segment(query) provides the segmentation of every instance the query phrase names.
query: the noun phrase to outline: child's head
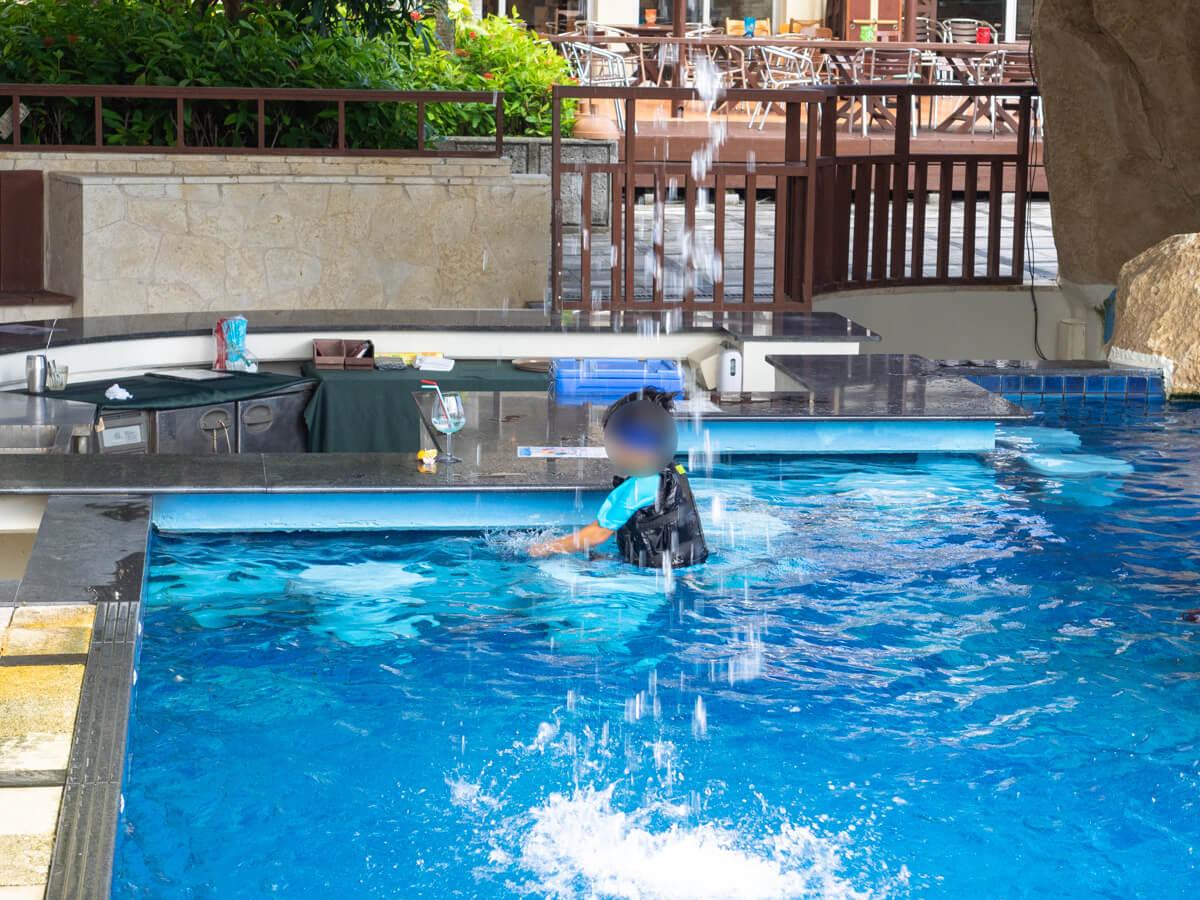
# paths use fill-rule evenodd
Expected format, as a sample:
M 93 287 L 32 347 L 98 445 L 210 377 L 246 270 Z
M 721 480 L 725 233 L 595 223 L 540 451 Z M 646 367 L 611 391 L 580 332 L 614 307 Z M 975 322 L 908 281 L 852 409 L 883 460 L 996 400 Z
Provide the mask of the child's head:
M 613 403 L 606 411 L 602 421 L 608 457 L 616 469 L 627 476 L 638 477 L 656 473 L 668 465 L 675 455 L 679 439 L 671 413 L 675 396 L 649 387 L 628 395 Z

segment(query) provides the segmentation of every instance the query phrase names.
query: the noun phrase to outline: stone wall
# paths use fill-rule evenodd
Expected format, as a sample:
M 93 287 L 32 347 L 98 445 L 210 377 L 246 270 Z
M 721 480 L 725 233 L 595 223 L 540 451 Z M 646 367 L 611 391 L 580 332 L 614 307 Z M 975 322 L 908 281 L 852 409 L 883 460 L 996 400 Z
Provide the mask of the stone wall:
M 1195 0 L 1038 0 L 1033 21 L 1033 38 L 1045 111 L 1045 151 L 1061 277 L 1080 284 L 1115 283 L 1121 265 L 1171 234 L 1200 231 L 1200 156 L 1194 151 L 1200 136 L 1200 121 L 1193 113 L 1200 108 L 1200 74 L 1191 24 L 1200 10 Z
M 517 137 L 505 139 L 505 155 L 510 160 L 513 173 L 551 175 L 553 163 L 552 142 L 550 138 Z M 604 140 L 571 138 L 560 141 L 563 161 L 570 163 L 613 164 L 619 162 L 618 142 L 614 139 Z M 582 175 L 564 172 L 562 179 L 563 223 L 570 226 L 578 226 L 582 221 L 581 204 Z M 591 224 L 598 226 L 608 226 L 611 212 L 611 175 L 593 175 L 592 180 L 592 209 Z M 448 137 L 438 145 L 449 150 L 468 151 L 487 151 L 494 145 L 494 139 L 486 137 L 459 137 Z
M 1128 262 L 1120 271 L 1115 314 L 1115 328 L 1109 351 L 1110 361 L 1162 368 L 1168 396 L 1200 397 L 1200 234 L 1180 234 L 1166 239 Z
M 174 174 L 70 174 L 56 171 L 48 175 L 49 284 L 60 290 L 74 287 L 82 315 L 117 315 L 126 313 L 304 308 L 397 308 L 521 306 L 544 298 L 549 258 L 549 180 L 542 176 L 511 176 L 505 161 L 485 160 L 356 163 L 357 174 L 337 174 L 338 164 L 302 163 L 311 174 L 184 174 L 188 160 L 173 161 Z

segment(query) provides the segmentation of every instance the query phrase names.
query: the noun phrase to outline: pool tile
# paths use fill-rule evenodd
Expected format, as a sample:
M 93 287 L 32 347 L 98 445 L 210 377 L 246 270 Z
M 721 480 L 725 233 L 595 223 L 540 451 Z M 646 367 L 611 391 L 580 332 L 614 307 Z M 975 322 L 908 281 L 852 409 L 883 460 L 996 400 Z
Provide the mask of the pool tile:
M 0 737 L 0 770 L 13 771 L 29 771 L 67 769 L 72 736 L 68 733 L 56 733 L 34 732 L 16 736 Z
M 1006 394 L 1011 393 L 1016 394 L 1021 391 L 1022 380 L 1020 376 L 1003 376 L 1002 381 L 1001 390 Z
M 1151 376 L 1149 379 L 1149 391 L 1152 393 L 1162 394 L 1164 390 L 1163 378 L 1159 376 Z
M 0 789 L 0 835 L 27 835 L 44 834 L 51 835 L 55 832 L 63 790 L 61 787 L 10 787 Z
M 1064 391 L 1068 393 L 1083 393 L 1085 390 L 1085 378 L 1082 376 L 1065 376 L 1063 380 L 1064 382 Z
M 973 375 L 964 376 L 966 380 L 972 383 L 976 384 L 980 384 L 981 378 L 983 376 Z
M 48 834 L 20 834 L 16 835 L 0 835 L 0 882 L 12 886 L 32 886 L 43 885 L 46 881 L 51 860 L 53 837 Z
M 1043 389 L 1043 378 L 1040 376 L 1023 376 L 1021 383 L 1021 391 L 1024 393 L 1041 393 Z
M 1001 391 L 1002 387 L 1002 380 L 1001 376 L 993 376 L 983 376 L 981 380 L 982 386 L 990 391 L 997 392 Z
M 1090 394 L 1101 394 L 1105 393 L 1106 385 L 1104 376 L 1088 376 L 1085 380 L 1085 391 Z
M 1126 390 L 1127 377 L 1123 376 L 1109 376 L 1107 379 L 1106 389 L 1108 394 L 1124 394 Z
M 89 651 L 92 629 L 87 627 L 63 628 L 14 627 L 9 629 L 0 649 L 0 656 L 10 656 L 48 654 L 85 654 Z
M 1137 394 L 1146 393 L 1148 389 L 1148 379 L 1143 376 L 1130 376 L 1127 380 L 1126 392 L 1132 394 Z
M 0 886 L 0 900 L 44 900 L 46 885 L 42 883 L 37 884 L 17 885 Z
M 13 627 L 44 628 L 83 627 L 91 628 L 95 615 L 95 607 L 91 605 L 56 605 L 19 606 L 15 611 L 11 623 Z
M 84 670 L 84 665 L 40 665 L 36 666 L 10 666 L 0 669 L 0 737 L 20 736 L 32 732 L 70 733 L 73 729 Z
M 1064 390 L 1064 380 L 1062 376 L 1046 376 L 1043 380 L 1043 392 L 1047 394 L 1061 394 Z

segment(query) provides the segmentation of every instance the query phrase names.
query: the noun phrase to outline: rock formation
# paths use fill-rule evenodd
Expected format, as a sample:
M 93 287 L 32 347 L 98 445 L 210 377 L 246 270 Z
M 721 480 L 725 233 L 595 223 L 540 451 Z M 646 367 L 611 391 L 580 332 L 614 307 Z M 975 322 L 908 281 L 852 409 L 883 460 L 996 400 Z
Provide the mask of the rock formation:
M 1200 53 L 1195 26 L 1200 19 L 1200 0 L 1039 0 L 1033 16 L 1033 41 L 1045 111 L 1045 158 L 1061 277 L 1079 284 L 1113 283 L 1122 264 L 1170 235 L 1200 231 L 1200 116 Z
M 1110 359 L 1116 362 L 1162 367 L 1170 395 L 1200 395 L 1200 234 L 1181 234 L 1166 239 L 1129 261 L 1120 271 L 1115 315 L 1116 325 L 1111 344 Z

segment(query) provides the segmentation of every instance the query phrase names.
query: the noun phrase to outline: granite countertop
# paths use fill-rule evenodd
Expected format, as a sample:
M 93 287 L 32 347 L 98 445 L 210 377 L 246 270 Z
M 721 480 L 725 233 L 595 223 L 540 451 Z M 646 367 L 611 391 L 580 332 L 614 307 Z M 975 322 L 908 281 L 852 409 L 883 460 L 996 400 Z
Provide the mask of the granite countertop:
M 942 374 L 933 362 L 918 356 L 880 354 L 853 356 L 809 356 L 771 355 L 766 359 L 799 383 L 803 391 L 783 396 L 766 404 L 722 405 L 725 413 L 760 419 L 797 416 L 851 420 L 959 420 L 1026 421 L 1032 418 L 1031 413 L 993 393 L 958 376 Z M 807 413 L 800 412 L 796 406 L 807 407 Z M 751 413 L 746 407 L 757 407 L 757 413 Z
M 213 493 L 314 492 L 604 490 L 611 486 L 612 470 L 606 458 L 532 458 L 518 456 L 520 446 L 602 446 L 600 419 L 604 404 L 562 405 L 542 392 L 474 392 L 467 427 L 453 437 L 452 448 L 462 463 L 439 465 L 437 473 L 420 473 L 415 454 L 248 454 L 228 456 L 23 454 L 9 455 L 0 471 L 0 493 Z M 1030 413 L 963 379 L 928 374 L 933 365 L 919 357 L 781 357 L 774 361 L 809 390 L 790 393 L 713 399 L 703 418 L 715 421 L 962 420 L 1025 421 Z M 692 415 L 683 409 L 677 415 L 682 419 Z
M 218 318 L 229 315 L 247 315 L 250 332 L 366 331 L 379 330 L 558 332 L 611 332 L 645 336 L 684 332 L 715 332 L 739 340 L 793 340 L 835 342 L 880 340 L 878 335 L 833 312 L 800 313 L 742 312 L 725 313 L 668 311 L 650 312 L 575 312 L 549 313 L 529 309 L 495 310 L 296 310 L 155 314 L 58 319 L 8 324 L 40 329 L 31 334 L 9 333 L 0 324 L 0 354 L 29 352 L 104 341 L 210 334 Z

